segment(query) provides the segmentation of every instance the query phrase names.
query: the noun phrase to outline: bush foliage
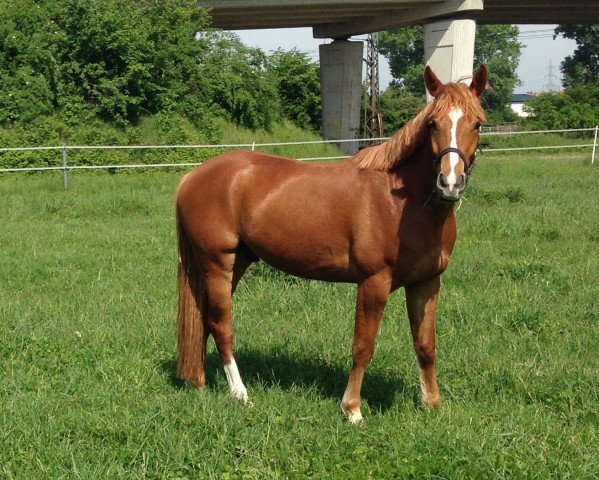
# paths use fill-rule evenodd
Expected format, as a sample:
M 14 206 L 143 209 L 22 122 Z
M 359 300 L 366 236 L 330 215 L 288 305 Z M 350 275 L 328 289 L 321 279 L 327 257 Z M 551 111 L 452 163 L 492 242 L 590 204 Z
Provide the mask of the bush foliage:
M 525 109 L 531 114 L 523 122 L 527 127 L 538 129 L 558 129 L 589 128 L 599 124 L 599 84 L 588 84 L 569 88 L 561 93 L 546 93 L 534 98 L 526 104 Z
M 412 118 L 417 114 L 426 101 L 426 96 L 409 92 L 394 85 L 390 85 L 381 95 L 380 100 L 384 123 L 384 133 L 388 136 L 393 134 L 408 122 Z
M 320 77 L 318 64 L 310 62 L 305 53 L 300 52 L 295 49 L 288 52 L 278 49 L 269 58 L 268 68 L 272 77 L 273 83 L 276 87 L 284 115 L 299 127 L 317 132 L 321 130 L 321 110 Z
M 274 123 L 289 118 L 298 125 L 318 130 L 320 115 L 320 91 L 317 66 L 297 52 L 277 52 L 270 58 L 260 50 L 243 45 L 236 35 L 211 30 L 209 13 L 198 6 L 196 0 L 148 0 L 140 3 L 123 0 L 67 0 L 60 2 L 45 0 L 0 0 L 0 141 L 2 146 L 17 146 L 75 144 L 134 143 L 144 122 L 157 125 L 158 143 L 214 142 L 220 140 L 219 119 L 224 119 L 248 129 L 271 129 Z

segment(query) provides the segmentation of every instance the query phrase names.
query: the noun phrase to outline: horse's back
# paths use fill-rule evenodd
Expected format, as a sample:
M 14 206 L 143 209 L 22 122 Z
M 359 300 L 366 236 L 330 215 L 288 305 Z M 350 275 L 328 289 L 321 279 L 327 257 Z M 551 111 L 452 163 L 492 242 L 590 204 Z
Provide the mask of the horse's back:
M 219 242 L 232 246 L 239 244 L 239 239 L 243 234 L 243 224 L 251 223 L 255 213 L 275 189 L 315 167 L 295 160 L 247 151 L 235 151 L 210 159 L 187 174 L 182 179 L 177 190 L 176 199 L 178 218 L 190 232 L 204 243 L 206 236 L 222 235 Z
M 275 182 L 280 181 L 280 177 L 288 176 L 292 170 L 296 170 L 301 167 L 300 162 L 285 158 L 271 156 L 249 151 L 234 151 L 212 158 L 194 169 L 182 178 L 177 189 L 176 200 L 179 209 L 200 208 L 205 211 L 206 207 L 215 208 L 227 202 L 230 207 L 237 203 L 247 187 L 259 194 L 261 189 Z

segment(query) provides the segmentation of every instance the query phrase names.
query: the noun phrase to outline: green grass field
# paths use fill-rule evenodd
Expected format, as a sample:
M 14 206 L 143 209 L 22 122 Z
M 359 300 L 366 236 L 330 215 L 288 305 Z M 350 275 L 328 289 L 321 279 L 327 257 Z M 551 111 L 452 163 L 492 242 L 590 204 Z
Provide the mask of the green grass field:
M 437 327 L 438 374 L 445 404 L 431 412 L 419 406 L 419 382 L 401 290 L 391 297 L 363 389 L 365 425 L 353 428 L 343 417 L 339 406 L 349 371 L 355 287 L 294 279 L 256 265 L 240 284 L 235 303 L 237 360 L 254 404 L 250 409 L 232 399 L 211 342 L 208 361 L 208 387 L 201 393 L 185 387 L 175 377 L 176 262 L 173 193 L 182 172 L 72 173 L 69 191 L 63 191 L 60 173 L 0 176 L 2 207 L 0 234 L 0 478 L 255 479 L 524 478 L 599 479 L 599 167 L 579 157 L 481 157 L 458 215 L 459 239 L 443 284 Z

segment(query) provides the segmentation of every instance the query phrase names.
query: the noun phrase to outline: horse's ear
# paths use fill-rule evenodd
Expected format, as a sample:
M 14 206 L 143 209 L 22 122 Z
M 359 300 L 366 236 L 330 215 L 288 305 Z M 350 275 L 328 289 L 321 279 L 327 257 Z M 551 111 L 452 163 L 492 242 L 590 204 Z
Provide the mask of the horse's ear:
M 488 72 L 486 67 L 483 63 L 477 70 L 474 74 L 470 86 L 470 88 L 479 98 L 485 90 L 487 86 L 488 80 Z
M 431 67 L 427 65 L 425 69 L 424 76 L 425 85 L 427 90 L 432 97 L 436 97 L 438 95 L 439 91 L 443 84 L 441 82 L 433 71 Z

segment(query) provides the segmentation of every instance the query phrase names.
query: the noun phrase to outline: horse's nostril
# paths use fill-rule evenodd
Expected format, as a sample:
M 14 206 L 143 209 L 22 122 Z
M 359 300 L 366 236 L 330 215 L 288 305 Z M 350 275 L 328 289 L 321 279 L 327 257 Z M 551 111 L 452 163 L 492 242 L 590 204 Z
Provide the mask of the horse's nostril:
M 466 180 L 465 175 L 462 175 L 458 176 L 455 184 L 455 188 L 461 189 L 465 187 Z
M 439 185 L 443 188 L 447 188 L 449 185 L 446 177 L 444 174 L 440 173 L 438 179 Z

